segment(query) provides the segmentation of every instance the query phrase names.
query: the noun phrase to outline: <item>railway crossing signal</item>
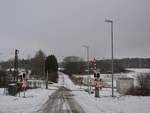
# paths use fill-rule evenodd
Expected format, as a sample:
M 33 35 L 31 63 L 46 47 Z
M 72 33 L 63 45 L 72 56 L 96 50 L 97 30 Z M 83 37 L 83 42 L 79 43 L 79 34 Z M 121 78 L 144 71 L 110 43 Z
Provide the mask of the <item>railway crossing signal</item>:
M 94 82 L 95 88 L 95 97 L 100 97 L 99 92 L 100 84 L 101 80 L 100 77 L 100 73 L 94 73 L 94 78 L 95 78 Z

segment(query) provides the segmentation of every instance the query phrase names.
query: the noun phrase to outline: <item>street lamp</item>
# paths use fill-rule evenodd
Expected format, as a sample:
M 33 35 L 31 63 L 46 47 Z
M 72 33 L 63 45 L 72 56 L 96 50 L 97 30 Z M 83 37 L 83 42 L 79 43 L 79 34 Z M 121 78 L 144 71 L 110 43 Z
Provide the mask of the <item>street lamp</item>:
M 88 71 L 87 69 L 88 73 L 88 91 L 90 94 L 91 89 L 90 84 L 90 72 L 89 68 L 90 70 L 89 65 L 89 46 L 87 45 L 83 45 L 84 49 L 85 47 L 87 51 L 87 61 Z
M 112 62 L 112 97 L 114 97 L 114 63 L 113 59 L 114 61 L 113 50 L 113 20 L 107 19 L 104 21 L 111 24 L 111 48 Z

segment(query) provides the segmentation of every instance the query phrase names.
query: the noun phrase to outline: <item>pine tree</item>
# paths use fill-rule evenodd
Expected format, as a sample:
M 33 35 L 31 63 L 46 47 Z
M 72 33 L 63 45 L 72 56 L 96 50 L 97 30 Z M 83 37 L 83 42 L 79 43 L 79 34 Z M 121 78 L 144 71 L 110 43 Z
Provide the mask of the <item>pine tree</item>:
M 53 55 L 49 55 L 51 56 L 48 56 L 45 62 L 45 73 L 47 73 L 48 71 L 49 80 L 53 82 L 57 82 L 58 76 L 57 72 L 58 70 L 58 63 L 56 57 Z

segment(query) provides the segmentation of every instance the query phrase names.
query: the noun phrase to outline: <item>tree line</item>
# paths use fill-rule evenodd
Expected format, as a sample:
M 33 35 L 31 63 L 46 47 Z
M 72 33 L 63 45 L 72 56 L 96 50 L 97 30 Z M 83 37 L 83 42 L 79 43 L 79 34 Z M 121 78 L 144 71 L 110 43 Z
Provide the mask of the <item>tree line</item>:
M 41 50 L 40 50 L 35 53 L 34 57 L 26 59 L 19 59 L 18 63 L 20 68 L 23 68 L 32 70 L 32 76 L 36 77 L 37 78 L 43 78 L 44 80 L 45 70 L 45 66 L 52 66 L 48 68 L 52 68 L 55 67 L 54 71 L 56 71 L 58 70 L 58 66 L 59 64 L 59 67 L 64 68 L 63 72 L 70 74 L 87 74 L 87 62 L 85 61 L 81 58 L 77 56 L 68 56 L 63 59 L 63 61 L 58 64 L 57 60 L 55 56 L 53 55 L 50 55 L 46 57 L 45 53 Z M 145 58 L 147 59 L 141 58 L 127 58 L 123 59 L 114 59 L 114 72 L 117 73 L 122 72 L 126 72 L 125 68 L 150 68 L 150 58 Z M 111 60 L 109 59 L 105 59 L 103 60 L 96 60 L 96 67 L 101 70 L 99 71 L 102 73 L 111 73 Z M 13 66 L 13 60 L 9 60 L 5 62 L 1 62 L 0 65 L 5 69 L 12 68 Z M 93 65 L 90 61 L 90 73 L 93 73 Z M 51 56 L 51 58 L 47 61 L 50 63 L 49 65 L 45 64 L 46 59 L 50 57 Z M 52 72 L 50 69 L 49 72 Z M 54 60 L 49 60 L 52 59 Z
M 88 66 L 86 61 L 85 61 L 81 58 L 77 56 L 67 56 L 69 57 L 65 57 L 63 60 L 63 62 L 61 62 L 60 66 L 64 68 L 64 72 L 70 74 L 70 75 L 73 74 L 87 74 L 87 72 Z M 111 62 L 106 60 L 96 60 L 96 68 L 100 70 L 101 73 L 111 73 Z M 114 72 L 117 73 L 121 72 L 125 72 L 125 69 L 119 64 L 115 61 L 114 62 Z M 90 61 L 89 64 L 89 68 L 90 74 L 93 74 L 94 65 L 92 61 Z
M 56 58 L 55 55 L 51 55 L 47 56 L 46 55 L 42 50 L 40 50 L 35 53 L 34 57 L 26 59 L 19 59 L 18 62 L 18 66 L 19 68 L 23 68 L 27 70 L 31 70 L 31 76 L 38 79 L 45 79 L 46 74 L 45 69 L 47 69 L 48 70 L 49 80 L 52 80 L 53 82 L 57 82 L 56 78 L 58 78 L 57 72 L 58 70 L 58 63 Z M 3 62 L 0 63 L 1 67 L 2 65 L 3 70 L 9 69 L 14 67 L 14 59 L 10 59 L 10 60 Z

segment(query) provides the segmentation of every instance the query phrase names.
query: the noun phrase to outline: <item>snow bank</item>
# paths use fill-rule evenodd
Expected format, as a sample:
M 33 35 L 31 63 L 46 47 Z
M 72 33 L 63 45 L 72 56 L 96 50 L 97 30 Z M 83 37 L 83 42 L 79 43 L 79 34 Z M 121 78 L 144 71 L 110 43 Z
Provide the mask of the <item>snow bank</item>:
M 63 73 L 59 72 L 59 77 L 58 84 L 72 90 L 76 90 L 77 88 L 67 75 L 66 75 Z
M 12 96 L 9 96 L 3 95 L 3 89 L 0 89 L 0 113 L 29 113 L 33 112 L 31 113 L 38 111 L 43 104 L 47 101 L 49 97 L 55 90 L 38 89 L 27 90 L 27 93 L 26 91 L 25 95 L 27 97 L 23 98 L 24 94 L 25 93 L 21 93 L 20 96 L 18 94 L 16 97 Z
M 138 97 L 130 96 L 114 97 L 116 98 L 101 96 L 101 98 L 96 98 L 91 95 L 87 94 L 89 93 L 78 91 L 74 91 L 73 93 L 75 96 L 75 98 L 80 104 L 82 106 L 86 113 L 149 113 L 150 109 L 150 97 Z

